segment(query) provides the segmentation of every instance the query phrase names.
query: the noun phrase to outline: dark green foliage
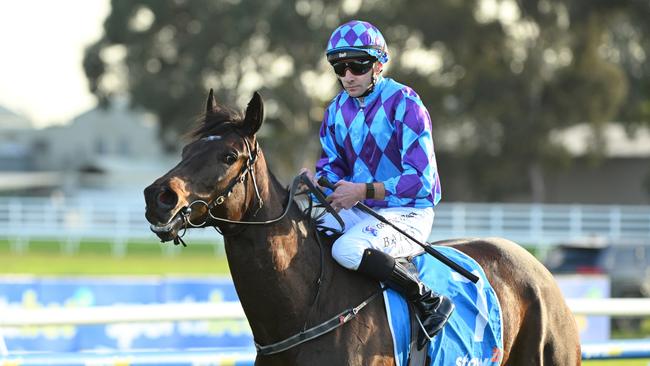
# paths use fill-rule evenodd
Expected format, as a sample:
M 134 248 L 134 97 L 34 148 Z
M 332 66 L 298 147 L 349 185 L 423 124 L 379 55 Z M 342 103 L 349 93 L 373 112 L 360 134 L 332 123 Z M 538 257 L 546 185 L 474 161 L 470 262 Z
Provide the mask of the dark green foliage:
M 103 81 L 112 66 L 106 64 L 104 54 L 110 46 L 120 45 L 125 47 L 126 86 L 133 104 L 154 112 L 161 122 L 163 142 L 172 150 L 178 147 L 178 136 L 190 129 L 193 117 L 198 115 L 210 87 L 219 101 L 242 108 L 254 90 L 259 90 L 267 104 L 267 116 L 261 135 L 273 169 L 286 181 L 302 166 L 312 166 L 319 151 L 317 132 L 323 109 L 335 91 L 335 79 L 324 59 L 324 48 L 331 31 L 341 22 L 355 18 L 368 20 L 380 28 L 388 42 L 391 56 L 387 75 L 416 89 L 431 112 L 445 194 L 448 199 L 498 200 L 519 197 L 544 201 L 543 175 L 569 165 L 571 159 L 565 149 L 549 139 L 551 131 L 589 121 L 597 130 L 609 121 L 624 123 L 631 131 L 650 120 L 650 21 L 650 2 L 633 0 L 528 0 L 487 2 L 451 0 L 425 1 L 362 1 L 357 9 L 351 0 L 312 1 L 248 0 L 194 1 L 112 0 L 112 12 L 105 22 L 105 37 L 88 48 L 84 64 L 92 91 L 103 101 L 120 88 Z M 136 31 L 132 26 L 134 15 L 148 12 L 153 13 L 153 24 Z M 485 3 L 495 3 L 507 10 L 501 17 L 479 11 Z M 605 148 L 595 144 L 591 149 L 596 161 Z M 422 67 L 433 62 L 435 67 Z

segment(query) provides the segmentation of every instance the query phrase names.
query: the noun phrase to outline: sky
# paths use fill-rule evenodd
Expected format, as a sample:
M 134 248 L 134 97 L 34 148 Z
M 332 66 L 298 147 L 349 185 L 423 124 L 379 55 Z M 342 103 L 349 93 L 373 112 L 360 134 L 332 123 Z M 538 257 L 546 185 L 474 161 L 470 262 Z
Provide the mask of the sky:
M 96 102 L 89 90 L 82 66 L 84 48 L 100 38 L 103 32 L 103 21 L 110 11 L 109 0 L 0 0 L 0 105 L 31 120 L 36 128 L 68 122 L 76 116 L 94 107 Z

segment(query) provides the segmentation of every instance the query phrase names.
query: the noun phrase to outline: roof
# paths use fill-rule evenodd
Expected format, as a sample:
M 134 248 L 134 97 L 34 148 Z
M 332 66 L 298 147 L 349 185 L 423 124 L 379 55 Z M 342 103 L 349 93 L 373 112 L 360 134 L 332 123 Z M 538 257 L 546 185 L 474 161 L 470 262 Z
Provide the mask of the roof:
M 18 114 L 0 105 L 0 131 L 5 130 L 15 130 L 30 129 L 34 128 L 33 124 L 30 120 L 25 117 Z

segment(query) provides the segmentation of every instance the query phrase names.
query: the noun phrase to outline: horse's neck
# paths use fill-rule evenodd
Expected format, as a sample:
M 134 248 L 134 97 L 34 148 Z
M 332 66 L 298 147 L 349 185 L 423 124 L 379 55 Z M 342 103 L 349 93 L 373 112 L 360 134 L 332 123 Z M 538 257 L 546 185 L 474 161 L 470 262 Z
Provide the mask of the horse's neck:
M 320 251 L 305 223 L 300 218 L 300 212 L 297 206 L 291 202 L 292 207 L 286 218 L 277 223 L 266 226 L 249 226 L 237 236 L 226 237 L 226 251 L 231 272 L 241 302 L 256 338 L 260 342 L 272 342 L 298 331 L 306 319 L 308 309 L 314 297 L 321 264 Z M 287 203 L 288 195 L 285 189 L 270 175 L 260 174 L 257 179 L 264 204 L 254 219 L 262 221 L 278 217 Z

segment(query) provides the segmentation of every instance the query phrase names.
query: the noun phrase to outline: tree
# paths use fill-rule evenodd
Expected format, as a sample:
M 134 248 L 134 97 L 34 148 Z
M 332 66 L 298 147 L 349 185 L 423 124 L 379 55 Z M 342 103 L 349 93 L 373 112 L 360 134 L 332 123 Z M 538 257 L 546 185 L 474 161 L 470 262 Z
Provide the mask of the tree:
M 323 85 L 313 85 L 322 81 L 317 70 L 324 73 L 323 50 L 330 31 L 339 23 L 340 2 L 292 2 L 259 0 L 191 1 L 112 0 L 112 11 L 104 23 L 105 35 L 85 52 L 84 67 L 93 92 L 105 105 L 115 93 L 127 93 L 133 105 L 152 111 L 158 117 L 161 128 L 161 139 L 170 152 L 179 148 L 179 136 L 190 129 L 188 117 L 198 115 L 202 110 L 203 101 L 209 89 L 214 88 L 217 99 L 227 105 L 243 107 L 255 90 L 260 90 L 266 104 L 266 122 L 261 135 L 270 141 L 264 146 L 283 177 L 293 174 L 307 156 L 316 156 L 317 142 L 313 139 L 319 126 L 315 122 L 325 103 L 323 90 L 329 91 L 334 85 L 334 77 L 330 76 Z M 122 53 L 124 58 L 111 61 L 111 54 Z M 295 143 L 309 139 L 312 143 L 308 145 Z M 298 149 L 307 150 L 307 154 L 299 154 Z M 114 82 L 121 77 L 121 83 Z
M 555 131 L 580 123 L 591 123 L 598 138 L 600 129 L 606 122 L 648 119 L 643 113 L 629 114 L 625 112 L 625 104 L 635 104 L 632 110 L 641 111 L 648 100 L 646 72 L 639 73 L 636 81 L 628 73 L 631 66 L 604 54 L 603 49 L 627 46 L 623 44 L 613 45 L 612 40 L 630 26 L 638 44 L 647 36 L 647 16 L 650 12 L 648 2 L 630 1 L 503 0 L 469 2 L 446 0 L 434 3 L 401 0 L 382 4 L 368 10 L 368 17 L 384 6 L 391 10 L 382 12 L 381 24 L 391 24 L 385 31 L 394 44 L 406 46 L 392 50 L 399 55 L 412 56 L 397 58 L 391 69 L 391 74 L 415 87 L 430 108 L 439 141 L 443 142 L 439 160 L 442 176 L 453 183 L 445 187 L 446 196 L 458 199 L 491 200 L 524 198 L 544 202 L 544 176 L 570 164 L 570 157 L 565 149 L 550 137 Z M 426 69 L 427 58 L 436 57 L 440 62 Z M 630 90 L 635 91 L 636 101 L 626 99 Z M 594 154 L 603 153 L 601 146 L 594 145 Z
M 127 73 L 121 90 L 130 94 L 132 103 L 154 112 L 161 122 L 163 140 L 171 149 L 177 146 L 178 135 L 187 130 L 187 117 L 200 112 L 203 98 L 211 87 L 221 101 L 242 106 L 254 90 L 260 89 L 267 105 L 267 120 L 262 134 L 271 163 L 282 178 L 292 176 L 300 166 L 312 165 L 319 149 L 316 134 L 325 104 L 336 93 L 336 82 L 323 57 L 326 42 L 333 28 L 351 18 L 367 19 L 381 29 L 388 42 L 392 57 L 387 70 L 388 75 L 416 89 L 430 110 L 434 124 L 440 169 L 447 198 L 471 200 L 530 199 L 544 201 L 544 176 L 571 163 L 567 151 L 550 137 L 556 130 L 580 123 L 591 123 L 598 136 L 599 128 L 609 121 L 623 122 L 632 129 L 650 119 L 649 67 L 645 59 L 650 52 L 649 3 L 635 0 L 525 0 L 425 1 L 269 0 L 182 1 L 112 0 L 112 11 L 105 23 L 105 36 L 87 50 L 84 64 L 93 92 L 103 101 L 120 89 L 111 69 L 122 64 Z M 121 62 L 111 62 L 109 55 L 116 50 L 125 54 Z M 593 154 L 603 153 L 599 145 L 594 145 Z

